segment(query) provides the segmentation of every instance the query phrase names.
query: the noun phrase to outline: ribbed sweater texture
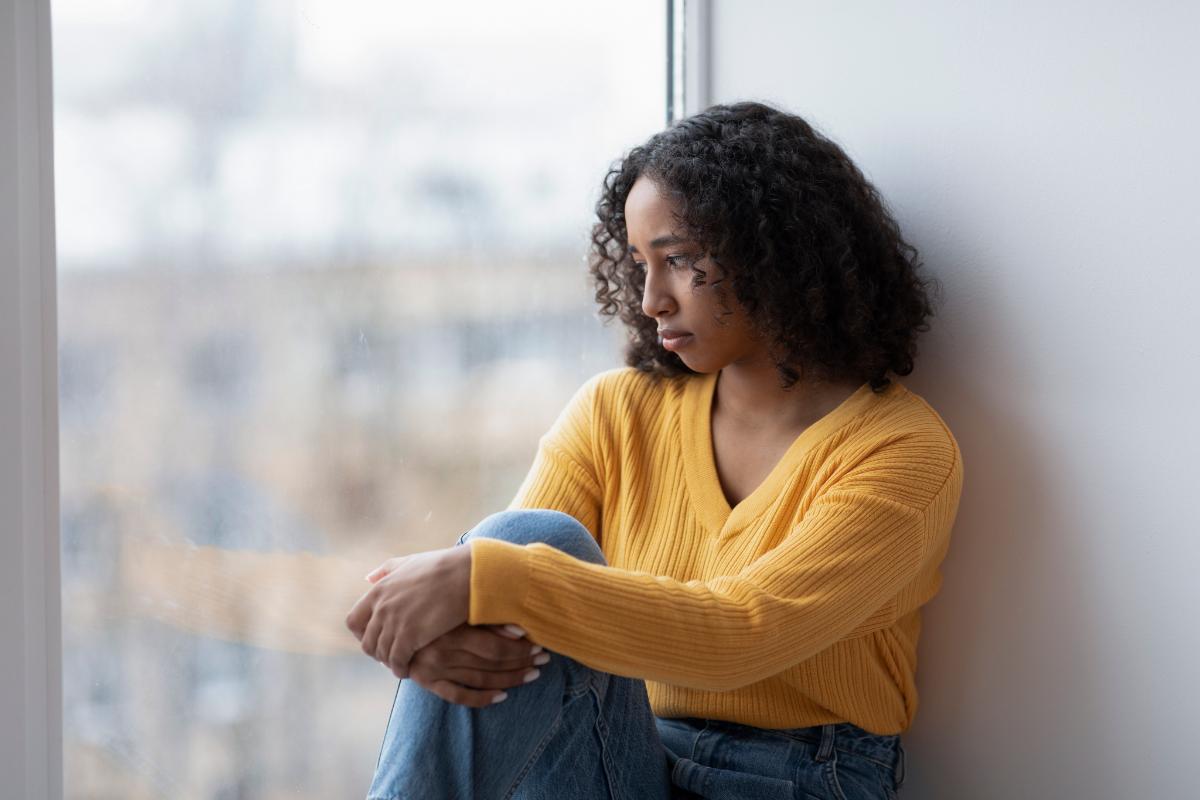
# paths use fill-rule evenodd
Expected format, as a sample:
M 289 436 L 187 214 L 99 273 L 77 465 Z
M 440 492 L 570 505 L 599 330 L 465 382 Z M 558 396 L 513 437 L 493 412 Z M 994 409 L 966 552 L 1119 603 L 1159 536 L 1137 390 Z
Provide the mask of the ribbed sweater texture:
M 706 717 L 766 728 L 789 728 L 847 721 L 878 734 L 900 734 L 912 724 L 919 702 L 915 678 L 921 606 L 936 595 L 962 488 L 962 459 L 955 437 L 929 403 L 895 379 L 879 394 L 866 384 L 800 434 L 758 488 L 730 509 L 715 467 L 710 429 L 717 373 L 661 378 L 626 366 L 601 372 L 584 383 L 540 440 L 533 464 L 508 509 L 545 508 L 568 513 L 589 529 L 607 559 L 607 565 L 584 562 L 543 543 L 524 545 L 488 538 L 472 539 L 469 624 L 519 624 L 533 641 L 595 669 L 645 680 L 651 708 L 658 717 Z

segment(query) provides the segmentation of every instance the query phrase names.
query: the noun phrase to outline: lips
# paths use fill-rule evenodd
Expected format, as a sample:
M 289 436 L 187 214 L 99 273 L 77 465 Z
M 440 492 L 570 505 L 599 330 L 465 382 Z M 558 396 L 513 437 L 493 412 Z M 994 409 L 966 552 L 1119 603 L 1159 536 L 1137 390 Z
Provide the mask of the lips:
M 693 339 L 693 335 L 687 332 L 667 328 L 658 330 L 662 347 L 668 351 L 674 352 L 687 346 Z
M 663 338 L 676 338 L 689 334 L 689 332 L 676 329 L 662 328 L 658 330 L 658 335 Z

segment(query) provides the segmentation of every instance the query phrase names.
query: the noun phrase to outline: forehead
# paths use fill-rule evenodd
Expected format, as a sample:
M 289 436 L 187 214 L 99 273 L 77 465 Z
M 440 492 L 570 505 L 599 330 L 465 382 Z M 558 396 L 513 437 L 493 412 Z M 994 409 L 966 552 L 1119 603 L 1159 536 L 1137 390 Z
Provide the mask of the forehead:
M 656 182 L 642 175 L 635 182 L 627 196 L 624 209 L 627 228 L 631 239 L 636 231 L 652 236 L 670 231 L 677 222 L 675 206 L 660 190 Z

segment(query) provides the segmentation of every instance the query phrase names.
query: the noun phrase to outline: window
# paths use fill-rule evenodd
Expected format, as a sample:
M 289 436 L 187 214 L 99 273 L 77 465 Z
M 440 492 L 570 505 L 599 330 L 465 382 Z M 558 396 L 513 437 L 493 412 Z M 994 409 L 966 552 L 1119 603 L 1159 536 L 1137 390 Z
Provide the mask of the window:
M 532 460 L 538 437 L 586 377 L 620 363 L 621 329 L 598 322 L 583 262 L 592 207 L 608 164 L 664 124 L 667 35 L 663 4 L 627 0 L 602 4 L 538 2 L 423 4 L 309 1 L 62 0 L 53 4 L 55 181 L 57 216 L 65 796 L 84 798 L 330 798 L 366 790 L 387 720 L 396 679 L 362 652 L 341 621 L 366 584 L 361 576 L 384 557 L 452 545 L 463 530 L 507 504 Z

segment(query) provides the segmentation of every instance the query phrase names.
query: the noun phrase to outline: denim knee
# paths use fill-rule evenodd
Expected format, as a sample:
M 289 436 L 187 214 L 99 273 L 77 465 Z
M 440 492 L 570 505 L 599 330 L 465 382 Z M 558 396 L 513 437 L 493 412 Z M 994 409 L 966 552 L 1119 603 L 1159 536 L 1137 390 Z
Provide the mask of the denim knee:
M 587 527 L 568 514 L 553 509 L 514 509 L 494 513 L 483 519 L 473 528 L 462 535 L 459 540 L 460 545 L 470 538 L 481 537 L 498 539 L 522 545 L 538 542 L 550 545 L 578 559 L 594 563 L 606 564 L 607 560 Z

